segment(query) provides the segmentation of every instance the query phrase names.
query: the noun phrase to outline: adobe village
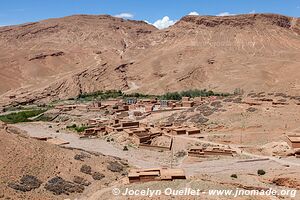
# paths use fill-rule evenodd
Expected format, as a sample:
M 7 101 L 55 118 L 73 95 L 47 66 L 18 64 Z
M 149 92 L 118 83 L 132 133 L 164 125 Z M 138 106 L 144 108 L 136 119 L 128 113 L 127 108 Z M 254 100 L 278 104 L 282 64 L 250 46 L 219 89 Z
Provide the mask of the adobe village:
M 259 196 L 240 196 L 234 199 L 266 200 L 271 199 L 300 199 L 300 93 L 299 73 L 300 19 L 270 14 L 253 14 L 224 17 L 186 16 L 167 30 L 158 30 L 146 23 L 107 16 L 74 16 L 9 27 L 0 27 L 0 43 L 6 50 L 0 53 L 1 66 L 12 66 L 3 69 L 3 74 L 10 74 L 1 87 L 0 135 L 0 199 L 75 199 L 86 200 L 109 199 L 175 199 L 174 195 L 165 195 L 148 198 L 144 196 L 114 196 L 111 191 L 117 187 L 123 192 L 127 189 L 139 189 L 192 188 L 201 190 L 201 197 L 185 196 L 176 196 L 176 199 L 231 199 L 225 196 L 214 196 L 207 193 L 208 189 L 237 189 L 266 191 L 270 188 L 280 191 L 286 189 L 291 195 Z M 241 47 L 228 37 L 235 47 L 207 47 L 202 50 L 189 46 L 208 35 L 214 40 L 224 40 L 217 30 L 224 30 L 236 37 L 247 36 L 260 44 Z M 18 63 L 31 64 L 37 68 L 10 79 Z M 27 78 L 29 73 L 35 74 L 35 69 L 52 74 Z M 269 27 L 270 37 L 264 32 L 258 40 L 256 33 L 265 31 L 265 26 Z M 80 27 L 77 35 L 66 35 L 75 27 Z M 295 69 L 294 73 L 285 72 L 280 66 Z M 101 36 L 103 43 L 94 46 L 94 40 Z M 12 44 L 20 46 L 20 51 L 13 53 Z M 153 53 L 163 48 L 168 55 Z M 63 65 L 76 67 L 71 70 L 61 69 Z M 272 66 L 278 68 L 271 73 L 267 68 Z M 183 36 L 187 30 L 194 37 Z M 90 27 L 78 26 L 83 22 Z M 78 34 L 84 30 L 91 34 Z M 78 46 L 72 46 L 75 39 Z M 85 39 L 85 46 L 79 45 Z M 29 51 L 26 45 L 33 46 Z M 58 35 L 75 38 L 65 38 Z M 221 72 L 224 65 L 226 70 Z

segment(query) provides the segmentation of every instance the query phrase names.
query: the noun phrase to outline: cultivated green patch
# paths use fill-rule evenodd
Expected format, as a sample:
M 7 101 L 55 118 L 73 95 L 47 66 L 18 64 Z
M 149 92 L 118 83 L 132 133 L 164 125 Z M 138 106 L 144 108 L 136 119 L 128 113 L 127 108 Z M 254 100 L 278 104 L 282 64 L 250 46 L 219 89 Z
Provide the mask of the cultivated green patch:
M 12 113 L 5 115 L 0 116 L 0 120 L 6 123 L 12 123 L 10 124 L 25 122 L 37 121 L 35 120 L 31 120 L 30 118 L 34 117 L 43 113 L 47 111 L 47 109 L 39 109 L 35 110 L 21 111 L 20 112 Z
M 182 97 L 190 97 L 192 98 L 197 97 L 201 97 L 218 96 L 228 96 L 231 94 L 227 93 L 222 93 L 214 92 L 210 90 L 202 89 L 204 90 L 194 89 L 193 90 L 189 90 L 178 92 L 169 92 L 161 96 L 160 95 L 160 99 L 167 100 L 181 100 Z

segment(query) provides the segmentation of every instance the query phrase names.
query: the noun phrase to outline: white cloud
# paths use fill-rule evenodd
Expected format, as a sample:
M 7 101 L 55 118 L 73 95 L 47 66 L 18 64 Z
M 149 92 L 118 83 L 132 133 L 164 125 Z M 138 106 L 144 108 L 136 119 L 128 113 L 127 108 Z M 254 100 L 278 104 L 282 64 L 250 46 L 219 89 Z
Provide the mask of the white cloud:
M 145 22 L 154 26 L 159 29 L 164 29 L 169 27 L 170 26 L 175 24 L 178 20 L 172 20 L 167 16 L 165 16 L 161 19 L 159 19 L 153 23 L 153 24 L 149 22 L 146 20 L 144 20 Z M 193 15 L 197 16 L 200 14 L 195 11 L 193 11 L 188 14 L 189 15 Z
M 251 10 L 253 11 L 249 12 L 249 14 L 255 14 L 257 12 L 255 10 Z
M 167 28 L 172 25 L 176 23 L 177 20 L 169 20 L 171 19 L 167 16 L 163 17 L 163 18 L 156 21 L 151 25 L 153 25 L 159 29 L 162 29 Z
M 228 12 L 223 12 L 216 15 L 219 16 L 231 16 L 236 15 Z
M 200 14 L 195 11 L 192 12 L 191 12 L 187 15 L 193 15 L 198 16 Z
M 122 13 L 115 15 L 115 17 L 122 18 L 132 18 L 135 16 L 133 14 L 129 13 Z

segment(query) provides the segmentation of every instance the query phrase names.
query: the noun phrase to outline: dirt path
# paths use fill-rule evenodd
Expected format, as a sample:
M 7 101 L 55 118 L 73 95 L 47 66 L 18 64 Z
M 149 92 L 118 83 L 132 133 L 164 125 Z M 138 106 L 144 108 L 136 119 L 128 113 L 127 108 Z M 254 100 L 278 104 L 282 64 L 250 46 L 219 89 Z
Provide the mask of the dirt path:
M 139 149 L 130 148 L 130 151 L 123 151 L 122 147 L 114 145 L 110 143 L 100 139 L 80 139 L 78 135 L 71 133 L 62 132 L 56 133 L 55 128 L 50 129 L 45 125 L 38 123 L 22 123 L 20 124 L 16 124 L 15 126 L 23 130 L 27 131 L 30 136 L 35 137 L 39 137 L 43 136 L 57 138 L 64 140 L 69 142 L 69 144 L 64 146 L 83 149 L 84 150 L 98 152 L 106 155 L 118 157 L 128 160 L 130 164 L 135 166 L 144 168 L 149 167 L 160 167 L 163 163 L 157 158 L 162 156 L 162 153 L 158 152 L 144 150 L 143 154 Z

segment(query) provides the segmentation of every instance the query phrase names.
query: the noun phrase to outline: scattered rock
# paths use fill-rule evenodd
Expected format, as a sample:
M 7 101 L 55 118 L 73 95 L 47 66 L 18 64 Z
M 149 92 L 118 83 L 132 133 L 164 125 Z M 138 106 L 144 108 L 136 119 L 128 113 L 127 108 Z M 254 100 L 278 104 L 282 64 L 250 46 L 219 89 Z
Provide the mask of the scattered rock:
M 83 153 L 79 154 L 76 154 L 74 157 L 75 161 L 76 160 L 84 161 L 85 158 L 90 158 L 91 156 L 87 154 Z
M 30 58 L 29 57 L 29 61 L 36 60 L 45 59 L 45 58 L 50 56 L 52 57 L 63 56 L 64 54 L 64 52 L 60 51 L 56 52 L 55 52 L 48 54 L 46 54 L 42 53 L 34 56 Z
M 52 192 L 53 194 L 58 195 L 63 194 L 76 193 L 82 193 L 84 190 L 84 186 L 83 186 L 79 184 L 64 180 L 63 178 L 59 177 L 54 177 L 46 183 L 45 188 L 47 190 Z
M 238 97 L 240 98 L 233 99 L 233 103 L 241 103 L 242 102 L 242 98 Z
M 257 109 L 253 107 L 248 107 L 250 108 L 246 109 L 248 112 L 255 112 Z
M 230 98 L 227 98 L 222 101 L 224 102 L 233 102 L 234 99 Z
M 82 166 L 80 170 L 81 172 L 87 174 L 91 175 L 91 171 L 92 171 L 90 166 L 89 166 L 85 164 L 83 165 Z
M 293 188 L 300 189 L 300 182 L 294 179 L 282 177 L 283 178 L 275 178 L 271 181 L 275 184 L 279 186 L 287 187 L 289 188 Z
M 95 172 L 93 173 L 92 174 L 92 178 L 95 180 L 100 180 L 104 178 L 105 176 L 105 175 L 99 172 Z
M 77 176 L 74 176 L 73 182 L 84 186 L 89 186 L 91 183 L 85 179 L 81 177 Z
M 16 190 L 22 191 L 23 192 L 27 192 L 37 188 L 39 188 L 42 183 L 39 179 L 34 176 L 30 175 L 25 175 L 20 179 L 19 183 L 9 183 L 8 186 Z
M 211 108 L 212 107 L 210 107 L 206 105 L 201 105 L 201 106 L 197 108 L 197 112 L 198 111 L 204 115 L 202 116 L 209 116 L 213 114 L 216 110 Z
M 122 165 L 116 161 L 109 162 L 109 165 L 107 167 L 107 169 L 113 172 L 122 172 L 124 169 L 123 165 Z
M 175 153 L 175 157 L 179 157 L 177 158 L 181 157 L 183 157 L 188 154 L 186 152 L 182 150 L 183 151 L 179 151 Z
M 190 117 L 189 120 L 194 123 L 201 124 L 203 124 L 209 121 L 210 120 L 204 117 L 200 114 L 199 115 L 195 115 Z
M 212 101 L 210 105 L 217 108 L 221 108 L 222 107 L 222 103 L 219 101 L 214 101 L 213 103 Z

